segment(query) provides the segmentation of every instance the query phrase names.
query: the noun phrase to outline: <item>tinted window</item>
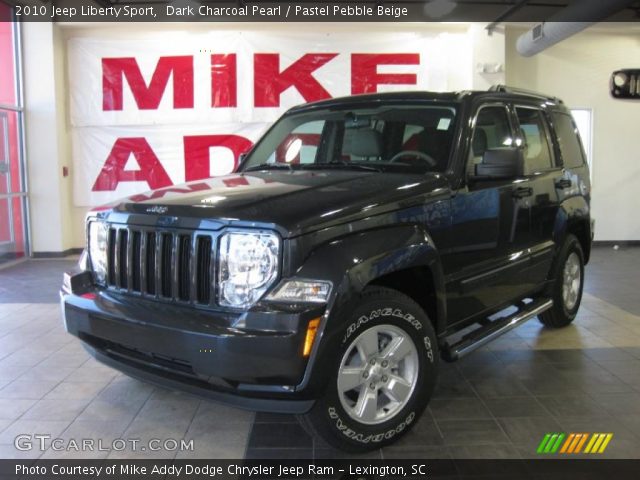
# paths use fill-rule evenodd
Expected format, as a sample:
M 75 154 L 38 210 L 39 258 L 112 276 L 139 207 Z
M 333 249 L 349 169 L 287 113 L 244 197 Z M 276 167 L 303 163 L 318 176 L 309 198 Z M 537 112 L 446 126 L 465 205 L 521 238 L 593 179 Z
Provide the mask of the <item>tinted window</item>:
M 483 107 L 479 112 L 476 120 L 476 124 L 472 141 L 471 156 L 467 167 L 468 174 L 473 175 L 475 171 L 475 165 L 480 164 L 483 156 L 486 150 L 491 149 L 503 148 L 512 146 L 513 141 L 507 108 L 499 106 Z
M 512 146 L 513 141 L 506 108 L 504 107 L 484 107 L 479 113 L 476 122 L 476 128 L 474 134 L 473 144 L 474 148 L 474 156 L 482 156 L 485 150 L 490 149 L 509 147 Z
M 554 124 L 559 144 L 564 166 L 569 168 L 582 166 L 584 163 L 584 156 L 582 146 L 579 139 L 578 129 L 570 116 L 565 114 L 555 113 L 553 117 Z
M 268 163 L 278 162 L 280 163 L 284 162 L 293 164 L 306 163 L 313 163 L 315 160 L 321 136 L 325 123 L 324 121 L 312 121 L 301 125 L 290 132 L 278 146 L 269 158 Z
M 523 108 L 516 108 L 516 110 L 525 147 L 525 168 L 527 173 L 531 173 L 544 170 L 552 167 L 551 150 L 548 140 L 546 122 L 541 111 L 535 109 Z
M 383 105 L 340 110 L 322 110 L 286 115 L 269 131 L 251 152 L 244 168 L 260 167 L 265 164 L 288 164 L 291 169 L 319 168 L 332 168 L 332 163 L 344 167 L 368 167 L 394 173 L 422 173 L 430 171 L 443 171 L 447 168 L 454 138 L 456 109 L 452 106 L 428 106 Z

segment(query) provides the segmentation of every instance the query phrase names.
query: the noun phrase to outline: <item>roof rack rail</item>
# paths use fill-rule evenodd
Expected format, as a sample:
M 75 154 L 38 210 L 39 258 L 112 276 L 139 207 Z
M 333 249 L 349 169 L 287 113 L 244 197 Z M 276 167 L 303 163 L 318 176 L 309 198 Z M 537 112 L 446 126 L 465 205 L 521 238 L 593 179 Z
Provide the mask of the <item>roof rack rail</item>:
M 536 97 L 555 101 L 562 104 L 564 102 L 560 99 L 556 97 L 543 94 L 530 90 L 512 87 L 507 86 L 498 84 L 499 85 L 494 85 L 489 88 L 489 92 L 497 92 L 518 94 Z

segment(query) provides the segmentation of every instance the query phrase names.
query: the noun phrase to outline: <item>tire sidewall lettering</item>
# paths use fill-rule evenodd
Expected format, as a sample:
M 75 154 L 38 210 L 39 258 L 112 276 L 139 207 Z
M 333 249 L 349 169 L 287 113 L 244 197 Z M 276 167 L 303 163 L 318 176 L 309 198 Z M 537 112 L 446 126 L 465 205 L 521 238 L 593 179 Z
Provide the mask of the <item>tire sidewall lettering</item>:
M 433 370 L 437 362 L 437 347 L 429 319 L 416 311 L 420 307 L 380 298 L 375 304 L 363 305 L 352 313 L 345 323 L 340 340 L 341 349 L 345 349 L 356 337 L 368 329 L 381 325 L 389 324 L 401 328 L 410 336 L 418 350 L 420 370 L 424 372 L 419 374 L 419 378 L 433 378 L 435 374 Z M 327 397 L 322 409 L 326 424 L 334 435 L 353 445 L 360 445 L 367 448 L 380 448 L 406 433 L 413 425 L 424 407 L 424 397 L 428 398 L 433 388 L 433 380 L 428 380 L 426 389 L 416 390 L 402 412 L 385 422 L 374 425 L 362 424 L 348 415 L 344 410 L 334 385 L 331 395 Z
M 416 317 L 410 313 L 406 313 L 400 308 L 385 307 L 372 310 L 369 314 L 362 315 L 354 322 L 349 325 L 343 338 L 342 343 L 344 345 L 352 335 L 362 327 L 371 321 L 383 317 L 387 317 L 398 318 L 407 321 L 412 327 L 418 331 L 423 329 L 421 322 Z
M 388 440 L 401 433 L 411 425 L 416 415 L 414 411 L 410 412 L 405 419 L 396 426 L 382 433 L 373 433 L 369 434 L 365 433 L 361 433 L 354 430 L 344 421 L 342 419 L 338 413 L 336 407 L 330 406 L 327 410 L 328 416 L 333 422 L 336 429 L 350 440 L 365 444 L 373 443 L 377 443 Z

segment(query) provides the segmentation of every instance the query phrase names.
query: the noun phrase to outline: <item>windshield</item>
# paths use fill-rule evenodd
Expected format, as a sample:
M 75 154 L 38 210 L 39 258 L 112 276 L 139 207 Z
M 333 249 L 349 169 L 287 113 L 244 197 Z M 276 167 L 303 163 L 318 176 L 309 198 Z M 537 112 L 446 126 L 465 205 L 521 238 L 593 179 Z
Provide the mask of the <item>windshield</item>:
M 279 120 L 250 153 L 241 169 L 245 171 L 282 168 L 289 169 L 314 169 L 347 168 L 387 172 L 410 173 L 442 172 L 447 168 L 454 136 L 456 108 L 448 105 L 425 106 L 386 105 L 376 108 L 314 111 L 286 116 Z

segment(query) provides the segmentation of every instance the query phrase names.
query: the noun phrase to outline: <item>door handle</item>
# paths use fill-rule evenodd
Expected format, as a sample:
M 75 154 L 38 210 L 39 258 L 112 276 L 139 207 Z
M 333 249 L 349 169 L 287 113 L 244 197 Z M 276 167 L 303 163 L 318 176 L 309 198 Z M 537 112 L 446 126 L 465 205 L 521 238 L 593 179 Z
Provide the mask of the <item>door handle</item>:
M 515 198 L 522 198 L 529 197 L 533 195 L 533 189 L 530 187 L 519 187 L 515 189 L 514 189 L 511 195 Z
M 569 179 L 564 178 L 555 182 L 555 184 L 556 188 L 561 189 L 567 189 L 572 187 L 572 181 Z

